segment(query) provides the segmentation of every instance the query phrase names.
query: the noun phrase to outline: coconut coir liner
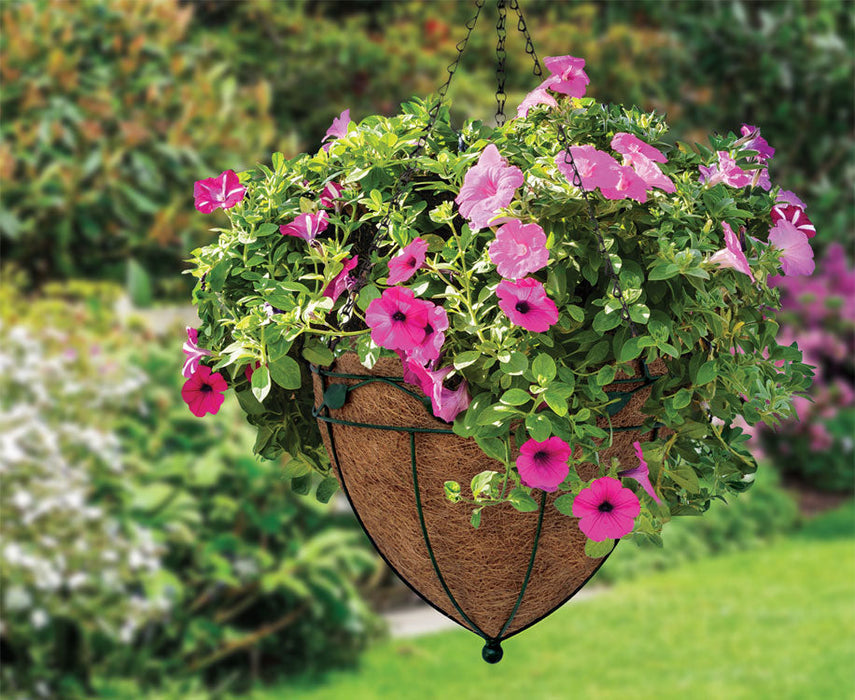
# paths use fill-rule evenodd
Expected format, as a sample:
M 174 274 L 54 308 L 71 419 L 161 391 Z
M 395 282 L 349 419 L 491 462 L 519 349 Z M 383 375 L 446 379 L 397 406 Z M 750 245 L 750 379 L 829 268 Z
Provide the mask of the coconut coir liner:
M 538 512 L 520 513 L 507 503 L 485 509 L 478 530 L 470 525 L 471 509 L 464 504 L 453 504 L 445 499 L 443 482 L 454 479 L 466 489 L 473 476 L 487 469 L 501 471 L 501 465 L 485 455 L 474 440 L 452 435 L 415 433 L 417 472 L 425 524 L 439 569 L 461 609 L 490 638 L 499 635 L 517 601 L 529 563 L 537 524 Z M 332 428 L 338 457 L 337 479 L 345 485 L 352 505 L 379 551 L 399 574 L 428 601 L 465 627 L 469 627 L 452 606 L 434 571 L 421 530 L 413 487 L 409 433 L 318 422 L 325 445 L 333 460 L 327 425 Z M 508 636 L 545 616 L 577 592 L 603 561 L 585 556 L 586 537 L 579 530 L 576 519 L 562 514 L 552 507 L 556 494 L 548 496 L 539 543 L 530 580 L 517 613 L 503 636 Z M 398 426 L 448 429 L 448 425 L 435 419 L 421 402 L 384 383 L 373 382 L 351 392 L 343 408 L 329 412 L 332 417 L 344 421 Z M 346 354 L 331 368 L 333 372 L 374 376 L 401 376 L 401 363 L 395 358 L 382 358 L 371 371 L 363 367 L 355 354 Z M 632 442 L 650 437 L 634 430 L 613 433 L 613 445 L 599 454 L 602 461 L 617 455 L 626 464 L 633 464 Z M 645 418 L 640 410 L 651 390 L 647 387 L 636 392 L 620 413 L 612 417 L 612 427 L 641 425 Z M 316 406 L 323 400 L 322 382 L 356 384 L 357 380 L 313 376 Z M 598 473 L 595 464 L 582 464 L 576 469 L 584 481 Z M 639 385 L 630 383 L 607 386 L 606 391 L 629 391 Z M 650 367 L 652 375 L 665 374 L 661 362 Z M 535 491 L 533 495 L 539 503 L 541 492 Z

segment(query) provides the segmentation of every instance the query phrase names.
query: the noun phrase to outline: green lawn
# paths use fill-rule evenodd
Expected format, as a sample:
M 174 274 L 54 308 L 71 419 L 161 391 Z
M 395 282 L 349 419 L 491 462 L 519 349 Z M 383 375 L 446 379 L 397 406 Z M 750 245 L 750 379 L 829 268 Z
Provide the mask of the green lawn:
M 481 662 L 479 638 L 460 630 L 379 645 L 365 656 L 358 670 L 329 673 L 326 677 L 292 681 L 252 694 L 253 700 L 293 699 L 354 700 L 382 698 L 458 700 L 492 698 L 558 699 L 609 698 L 799 698 L 855 698 L 855 509 L 851 505 L 812 524 L 794 538 L 763 549 L 715 558 L 614 587 L 590 599 L 570 604 L 531 629 L 504 643 L 505 658 L 494 667 Z

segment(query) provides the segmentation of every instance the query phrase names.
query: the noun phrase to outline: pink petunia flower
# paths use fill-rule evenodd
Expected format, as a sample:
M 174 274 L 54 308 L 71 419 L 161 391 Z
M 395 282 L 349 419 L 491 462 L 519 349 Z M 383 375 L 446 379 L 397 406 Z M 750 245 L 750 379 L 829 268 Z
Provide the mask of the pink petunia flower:
M 409 280 L 424 263 L 426 254 L 429 244 L 418 236 L 413 241 L 403 248 L 400 254 L 390 260 L 388 264 L 390 272 L 386 282 L 390 285 L 397 284 Z
M 342 196 L 343 188 L 337 183 L 330 181 L 325 186 L 320 196 L 318 204 L 321 208 L 328 209 L 334 208 L 338 209 L 339 204 L 338 200 L 340 200 Z
M 605 198 L 614 200 L 628 198 L 644 203 L 647 198 L 645 182 L 639 177 L 631 167 L 621 165 L 612 156 L 589 145 L 571 147 L 570 151 L 582 182 L 582 187 L 587 191 L 592 191 L 598 187 Z M 573 168 L 565 161 L 566 151 L 561 151 L 556 156 L 555 163 L 561 173 L 572 183 L 574 179 Z
M 500 308 L 514 324 L 533 332 L 543 332 L 558 321 L 558 311 L 554 302 L 548 297 L 542 284 L 533 278 L 526 278 L 515 282 L 504 280 L 500 282 L 496 290 Z
M 579 528 L 589 539 L 599 542 L 609 539 L 619 538 L 631 532 L 634 527 L 634 519 L 640 514 L 640 502 L 633 491 L 622 486 L 619 480 L 611 477 L 603 477 L 595 480 L 575 497 L 572 509 L 573 516 L 579 518 Z
M 453 371 L 453 367 L 447 367 L 434 371 L 430 371 L 413 359 L 405 361 L 405 381 L 420 387 L 424 394 L 431 399 L 433 413 L 437 417 L 449 423 L 453 422 L 457 415 L 468 408 L 471 401 L 467 383 L 464 379 L 456 389 L 452 390 L 444 386 L 444 380 Z
M 710 262 L 717 264 L 721 267 L 731 268 L 748 275 L 753 283 L 755 279 L 737 236 L 733 231 L 729 224 L 723 221 L 722 226 L 725 233 L 725 248 L 718 251 L 710 257 Z
M 544 267 L 548 263 L 549 253 L 546 247 L 546 236 L 542 228 L 537 224 L 523 224 L 518 220 L 512 219 L 497 230 L 495 240 L 489 245 L 489 255 L 492 262 L 496 265 L 498 274 L 505 278 L 519 279 Z
M 495 145 L 489 144 L 482 153 L 477 163 L 466 172 L 463 184 L 456 199 L 461 215 L 468 220 L 471 231 L 478 231 L 488 226 L 498 210 L 507 206 L 513 198 L 517 188 L 523 184 L 524 178 L 522 171 L 514 166 L 508 166 L 506 160 L 501 157 Z
M 727 151 L 718 151 L 718 163 L 711 166 L 699 166 L 700 174 L 700 182 L 710 187 L 720 183 L 736 188 L 744 187 L 750 185 L 753 179 L 753 175 L 739 167 Z
M 744 136 L 752 136 L 749 140 L 744 143 L 743 148 L 757 152 L 756 161 L 764 163 L 772 158 L 775 153 L 775 149 L 769 145 L 767 141 L 760 135 L 760 129 L 755 126 L 746 124 L 742 124 L 740 133 Z
M 809 238 L 815 237 L 816 233 L 815 227 L 806 214 L 803 208 L 797 206 L 792 204 L 778 203 L 771 209 L 771 218 L 774 225 L 783 220 L 789 222 Z
M 181 391 L 182 398 L 195 416 L 202 417 L 207 413 L 216 414 L 224 400 L 223 392 L 227 391 L 228 386 L 220 373 L 212 373 L 211 368 L 205 365 L 199 365 L 196 371 L 184 384 Z
M 243 199 L 247 189 L 240 184 L 236 173 L 230 169 L 221 173 L 218 177 L 199 180 L 194 183 L 194 203 L 197 210 L 206 214 L 213 212 L 217 208 L 229 209 L 233 207 Z
M 347 135 L 349 123 L 351 122 L 350 115 L 350 109 L 346 109 L 338 117 L 333 119 L 331 126 L 327 130 L 323 139 L 324 143 L 322 147 L 324 151 L 328 151 L 331 145 L 331 141 Z
M 789 204 L 804 210 L 806 209 L 806 204 L 796 195 L 791 191 L 785 190 L 781 190 L 776 197 L 776 202 L 779 203 Z
M 557 100 L 547 91 L 549 78 L 536 88 L 527 94 L 517 109 L 517 117 L 526 117 L 531 108 L 540 104 L 546 104 L 553 107 L 557 106 Z
M 431 306 L 429 302 L 415 298 L 413 290 L 401 287 L 387 288 L 380 297 L 371 301 L 366 312 L 366 323 L 371 329 L 371 340 L 379 346 L 394 350 L 411 351 L 423 342 L 426 335 L 425 328 L 428 324 Z
M 544 57 L 543 62 L 547 69 L 553 74 L 543 83 L 551 91 L 579 98 L 583 97 L 590 81 L 584 70 L 586 60 L 567 55 L 558 57 Z
M 350 274 L 356 267 L 358 263 L 358 254 L 350 258 L 346 258 L 343 263 L 343 269 L 339 273 L 323 290 L 322 295 L 332 299 L 334 303 L 346 289 L 351 289 L 356 283 L 356 279 Z
M 425 336 L 419 345 L 406 353 L 407 357 L 414 360 L 422 365 L 427 365 L 440 357 L 442 347 L 445 341 L 445 332 L 449 327 L 449 322 L 447 314 L 444 308 L 438 305 L 431 304 L 427 322 L 424 328 Z
M 658 503 L 661 504 L 661 500 L 655 492 L 649 478 L 649 468 L 644 458 L 642 449 L 639 441 L 634 441 L 633 446 L 634 450 L 639 460 L 639 465 L 635 468 L 619 471 L 618 476 L 624 478 L 631 478 L 636 480 L 642 487 L 646 493 Z
M 321 211 L 314 214 L 307 213 L 299 214 L 290 224 L 280 226 L 280 233 L 283 235 L 299 237 L 311 244 L 319 234 L 326 230 L 328 226 L 328 215 L 326 211 Z
M 660 151 L 629 133 L 619 132 L 613 138 L 611 142 L 611 148 L 623 155 L 623 165 L 632 167 L 636 173 L 644 182 L 647 188 L 656 187 L 670 193 L 676 192 L 676 188 L 672 180 L 663 173 L 657 164 L 667 162 L 666 157 Z
M 815 266 L 813 252 L 807 236 L 788 221 L 780 220 L 770 231 L 768 240 L 770 244 L 781 251 L 780 261 L 783 274 L 787 276 L 798 275 L 810 275 L 814 272 Z
M 191 327 L 186 327 L 187 339 L 184 344 L 182 350 L 187 356 L 182 369 L 182 375 L 186 378 L 190 377 L 196 372 L 202 357 L 210 356 L 211 352 L 205 349 L 198 347 L 198 330 Z
M 569 473 L 569 460 L 572 453 L 571 447 L 559 437 L 551 437 L 544 441 L 540 442 L 531 438 L 520 447 L 520 453 L 516 461 L 516 465 L 522 482 L 526 486 L 552 492 L 566 479 Z

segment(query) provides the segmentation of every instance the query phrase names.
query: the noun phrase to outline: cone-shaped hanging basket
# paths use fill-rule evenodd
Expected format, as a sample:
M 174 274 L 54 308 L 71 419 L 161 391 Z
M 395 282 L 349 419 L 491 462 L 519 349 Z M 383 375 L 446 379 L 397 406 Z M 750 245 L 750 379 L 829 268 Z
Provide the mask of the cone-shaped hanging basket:
M 507 503 L 487 510 L 478 530 L 470 525 L 470 509 L 449 503 L 443 492 L 446 479 L 468 484 L 474 475 L 489 469 L 501 471 L 503 467 L 483 453 L 474 440 L 459 437 L 428 411 L 418 389 L 400 380 L 401 366 L 397 359 L 381 359 L 371 371 L 365 369 L 354 354 L 346 354 L 329 370 L 312 368 L 319 427 L 335 473 L 362 526 L 383 558 L 408 586 L 433 607 L 485 639 L 484 659 L 495 662 L 502 656 L 499 642 L 544 618 L 579 591 L 608 557 L 592 559 L 584 553 L 586 539 L 575 520 L 552 507 L 555 495 L 537 491 L 533 493 L 540 506 L 536 512 L 520 513 Z M 605 389 L 627 401 L 611 419 L 613 445 L 601 453 L 601 459 L 631 457 L 633 441 L 651 439 L 634 428 L 645 421 L 639 410 L 647 398 L 654 377 L 640 375 L 636 378 L 622 377 Z M 577 470 L 585 481 L 596 474 L 595 464 L 583 464 Z M 660 375 L 664 367 L 652 367 Z

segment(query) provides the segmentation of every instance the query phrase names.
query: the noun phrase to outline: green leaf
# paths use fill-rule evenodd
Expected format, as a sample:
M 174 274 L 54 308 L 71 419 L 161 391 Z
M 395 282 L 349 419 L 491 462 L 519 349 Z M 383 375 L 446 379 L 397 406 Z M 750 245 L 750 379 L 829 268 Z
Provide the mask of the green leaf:
M 460 501 L 461 488 L 459 483 L 455 481 L 446 481 L 444 484 L 445 497 L 452 503 L 456 503 Z
M 686 407 L 690 404 L 693 394 L 692 389 L 684 388 L 679 390 L 673 398 L 673 405 L 675 409 L 680 410 Z
M 512 375 L 522 375 L 528 368 L 528 358 L 523 353 L 516 351 L 512 351 L 507 362 L 500 362 L 500 368 L 505 374 Z
M 508 497 L 508 500 L 517 511 L 524 512 L 529 512 L 537 510 L 539 506 L 535 499 L 523 488 L 517 487 L 511 491 Z
M 270 374 L 267 366 L 262 365 L 254 370 L 251 381 L 252 394 L 259 402 L 263 402 L 269 392 L 271 387 Z
M 585 315 L 584 311 L 581 307 L 574 305 L 568 305 L 563 308 L 570 316 L 575 322 L 581 323 L 584 321 Z
M 535 359 L 532 364 L 532 372 L 536 380 L 541 386 L 545 386 L 554 379 L 557 373 L 556 365 L 554 359 L 546 353 L 540 353 Z
M 586 555 L 591 558 L 601 558 L 609 554 L 612 550 L 614 546 L 614 541 L 610 539 L 607 539 L 602 542 L 596 542 L 590 539 L 586 541 L 585 550 Z
M 621 318 L 620 314 L 617 310 L 609 312 L 604 309 L 597 313 L 593 321 L 592 326 L 593 330 L 601 334 L 613 329 L 617 327 L 621 322 Z
M 559 416 L 562 417 L 566 416 L 568 412 L 566 392 L 555 388 L 550 387 L 541 395 L 543 399 L 554 413 Z
M 716 363 L 715 360 L 711 360 L 704 363 L 698 370 L 694 382 L 697 385 L 703 385 L 709 383 L 715 379 L 717 375 Z
M 472 527 L 477 529 L 480 525 L 481 521 L 481 508 L 473 509 L 472 515 L 470 520 Z
M 481 358 L 481 353 L 478 351 L 472 350 L 474 351 L 467 351 L 459 354 L 454 357 L 454 367 L 459 370 L 471 365 Z
M 487 456 L 500 462 L 505 463 L 507 455 L 505 443 L 500 439 L 491 437 L 490 438 L 475 435 L 475 439 L 480 448 Z
M 500 400 L 503 403 L 512 406 L 521 406 L 529 402 L 533 398 L 528 392 L 518 388 L 511 388 L 504 392 Z
M 568 516 L 572 516 L 572 507 L 574 500 L 573 494 L 566 493 L 557 497 L 554 502 L 554 505 L 557 510 L 563 514 Z
M 636 323 L 646 324 L 650 317 L 650 311 L 649 307 L 643 304 L 635 304 L 630 310 L 630 319 Z
M 476 499 L 483 494 L 490 491 L 493 478 L 499 473 L 492 470 L 485 470 L 474 476 L 470 483 L 470 489 L 474 498 Z
M 697 473 L 691 465 L 683 463 L 673 468 L 667 470 L 668 476 L 676 483 L 688 492 L 692 494 L 698 493 L 700 489 Z
M 648 276 L 648 281 L 664 280 L 672 278 L 679 274 L 680 269 L 679 266 L 673 263 L 657 263 L 651 270 Z
M 537 413 L 526 417 L 525 424 L 530 436 L 538 442 L 542 442 L 548 439 L 552 433 L 552 425 L 548 418 L 543 413 Z
M 311 474 L 307 474 L 302 476 L 291 478 L 291 487 L 293 492 L 299 495 L 306 495 L 309 493 L 311 485 Z
M 338 489 L 338 481 L 333 477 L 325 477 L 318 486 L 315 494 L 318 501 L 322 503 L 327 503 Z
M 604 365 L 598 372 L 596 376 L 596 383 L 600 386 L 605 386 L 612 383 L 614 381 L 616 372 L 614 365 Z
M 295 390 L 300 388 L 302 381 L 301 373 L 299 365 L 292 357 L 285 355 L 275 361 L 271 360 L 268 366 L 271 378 L 282 388 L 290 390 Z
M 357 305 L 360 310 L 365 311 L 373 300 L 381 297 L 381 294 L 378 288 L 372 284 L 368 284 L 360 290 L 357 300 Z
M 313 364 L 326 367 L 332 364 L 334 360 L 334 353 L 325 345 L 318 342 L 309 342 L 302 348 L 302 356 L 308 361 Z
M 155 510 L 164 504 L 172 495 L 176 488 L 171 485 L 160 481 L 142 486 L 135 487 L 132 492 L 131 508 L 137 510 L 150 511 Z

